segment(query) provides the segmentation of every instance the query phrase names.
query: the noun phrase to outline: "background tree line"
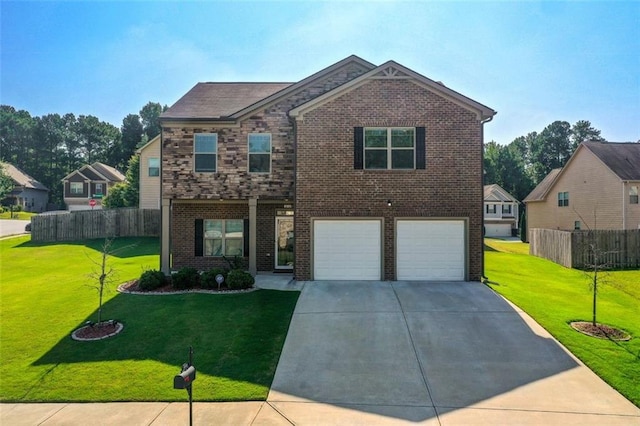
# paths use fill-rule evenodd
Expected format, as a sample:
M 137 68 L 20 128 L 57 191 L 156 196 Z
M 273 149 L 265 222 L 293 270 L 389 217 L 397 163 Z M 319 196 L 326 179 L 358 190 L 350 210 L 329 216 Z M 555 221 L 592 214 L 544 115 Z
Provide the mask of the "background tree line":
M 567 121 L 555 121 L 544 128 L 540 133 L 534 132 L 516 138 L 509 145 L 501 145 L 494 141 L 487 142 L 484 147 L 484 184 L 498 184 L 514 196 L 517 200 L 521 201 L 538 185 L 551 170 L 563 167 L 581 142 L 586 140 L 605 141 L 600 135 L 601 131 L 593 127 L 589 121 L 579 120 L 572 127 Z
M 135 171 L 136 187 L 138 179 L 137 170 L 129 170 L 138 167 L 135 151 L 160 133 L 159 115 L 168 108 L 150 101 L 136 114 L 129 114 L 123 120 L 120 129 L 91 115 L 57 114 L 49 114 L 41 116 L 32 116 L 26 110 L 18 110 L 8 105 L 0 105 L 0 161 L 11 163 L 33 177 L 47 187 L 50 191 L 49 197 L 50 203 L 60 208 L 64 208 L 62 179 L 68 174 L 84 165 L 98 161 L 116 168 L 131 178 Z M 137 205 L 137 187 L 134 194 L 127 194 L 127 205 Z

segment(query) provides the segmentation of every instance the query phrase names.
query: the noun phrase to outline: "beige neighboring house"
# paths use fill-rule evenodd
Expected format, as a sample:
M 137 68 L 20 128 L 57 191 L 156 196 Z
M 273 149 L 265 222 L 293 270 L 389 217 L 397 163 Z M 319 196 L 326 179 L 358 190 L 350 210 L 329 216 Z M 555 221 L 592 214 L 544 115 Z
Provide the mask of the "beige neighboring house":
M 519 202 L 509 193 L 498 184 L 484 185 L 484 235 L 487 237 L 509 237 L 515 235 L 518 228 L 519 208 L 518 210 Z
M 13 190 L 9 193 L 7 198 L 13 199 L 12 203 L 21 207 L 23 211 L 38 213 L 46 211 L 49 195 L 49 190 L 41 183 L 18 168 L 11 164 L 0 162 L 0 166 L 6 175 L 12 179 L 14 185 Z
M 565 230 L 584 229 L 604 229 L 619 230 L 640 228 L 640 206 L 638 197 L 640 189 L 640 143 L 583 142 L 576 150 L 563 169 L 554 169 L 545 178 L 525 199 L 527 210 L 527 229 L 541 228 Z
M 139 175 L 139 209 L 160 209 L 161 200 L 160 191 L 161 186 L 160 175 L 160 159 L 161 155 L 160 150 L 160 134 L 136 151 L 140 156 Z

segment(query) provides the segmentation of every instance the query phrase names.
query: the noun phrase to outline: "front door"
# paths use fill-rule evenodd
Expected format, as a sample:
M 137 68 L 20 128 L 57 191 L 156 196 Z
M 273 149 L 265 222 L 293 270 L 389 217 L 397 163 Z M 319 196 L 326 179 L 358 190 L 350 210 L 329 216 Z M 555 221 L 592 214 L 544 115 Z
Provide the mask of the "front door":
M 293 269 L 294 257 L 294 224 L 292 216 L 288 216 L 284 217 L 276 217 L 276 245 L 275 268 L 280 270 L 287 269 Z

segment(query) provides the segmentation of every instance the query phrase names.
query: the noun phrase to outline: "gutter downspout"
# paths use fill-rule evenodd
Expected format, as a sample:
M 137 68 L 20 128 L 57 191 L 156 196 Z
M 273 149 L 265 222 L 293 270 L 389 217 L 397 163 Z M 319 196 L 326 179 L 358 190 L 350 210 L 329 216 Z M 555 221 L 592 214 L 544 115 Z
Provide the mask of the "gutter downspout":
M 484 182 L 484 124 L 489 122 L 493 120 L 493 114 L 484 120 L 481 120 L 481 148 L 480 146 L 481 152 L 481 183 L 481 189 L 482 189 Z M 481 251 L 481 281 L 486 282 L 489 280 L 485 273 L 485 266 L 484 241 L 484 232 L 481 232 L 481 243 L 480 247 Z M 482 229 L 484 229 L 484 199 L 482 194 L 481 196 L 480 204 L 482 207 Z

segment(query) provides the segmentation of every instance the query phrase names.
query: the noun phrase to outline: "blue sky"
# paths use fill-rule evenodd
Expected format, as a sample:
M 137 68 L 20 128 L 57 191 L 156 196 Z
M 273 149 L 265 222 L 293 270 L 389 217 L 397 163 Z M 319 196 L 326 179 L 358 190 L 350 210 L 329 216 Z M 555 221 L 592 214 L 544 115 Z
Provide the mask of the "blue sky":
M 328 1 L 222 1 L 194 2 L 144 1 L 79 2 L 31 1 L 3 1 L 0 5 L 1 25 L 0 52 L 0 102 L 39 115 L 54 113 L 92 114 L 119 127 L 127 114 L 136 113 L 149 101 L 172 105 L 198 81 L 298 81 L 352 54 L 378 65 L 392 59 L 498 111 L 493 121 L 485 126 L 485 141 L 494 140 L 503 144 L 532 131 L 540 131 L 554 120 L 589 120 L 610 141 L 635 141 L 640 139 L 640 1 L 562 1 L 491 2 L 481 1 L 370 1 L 350 2 Z

